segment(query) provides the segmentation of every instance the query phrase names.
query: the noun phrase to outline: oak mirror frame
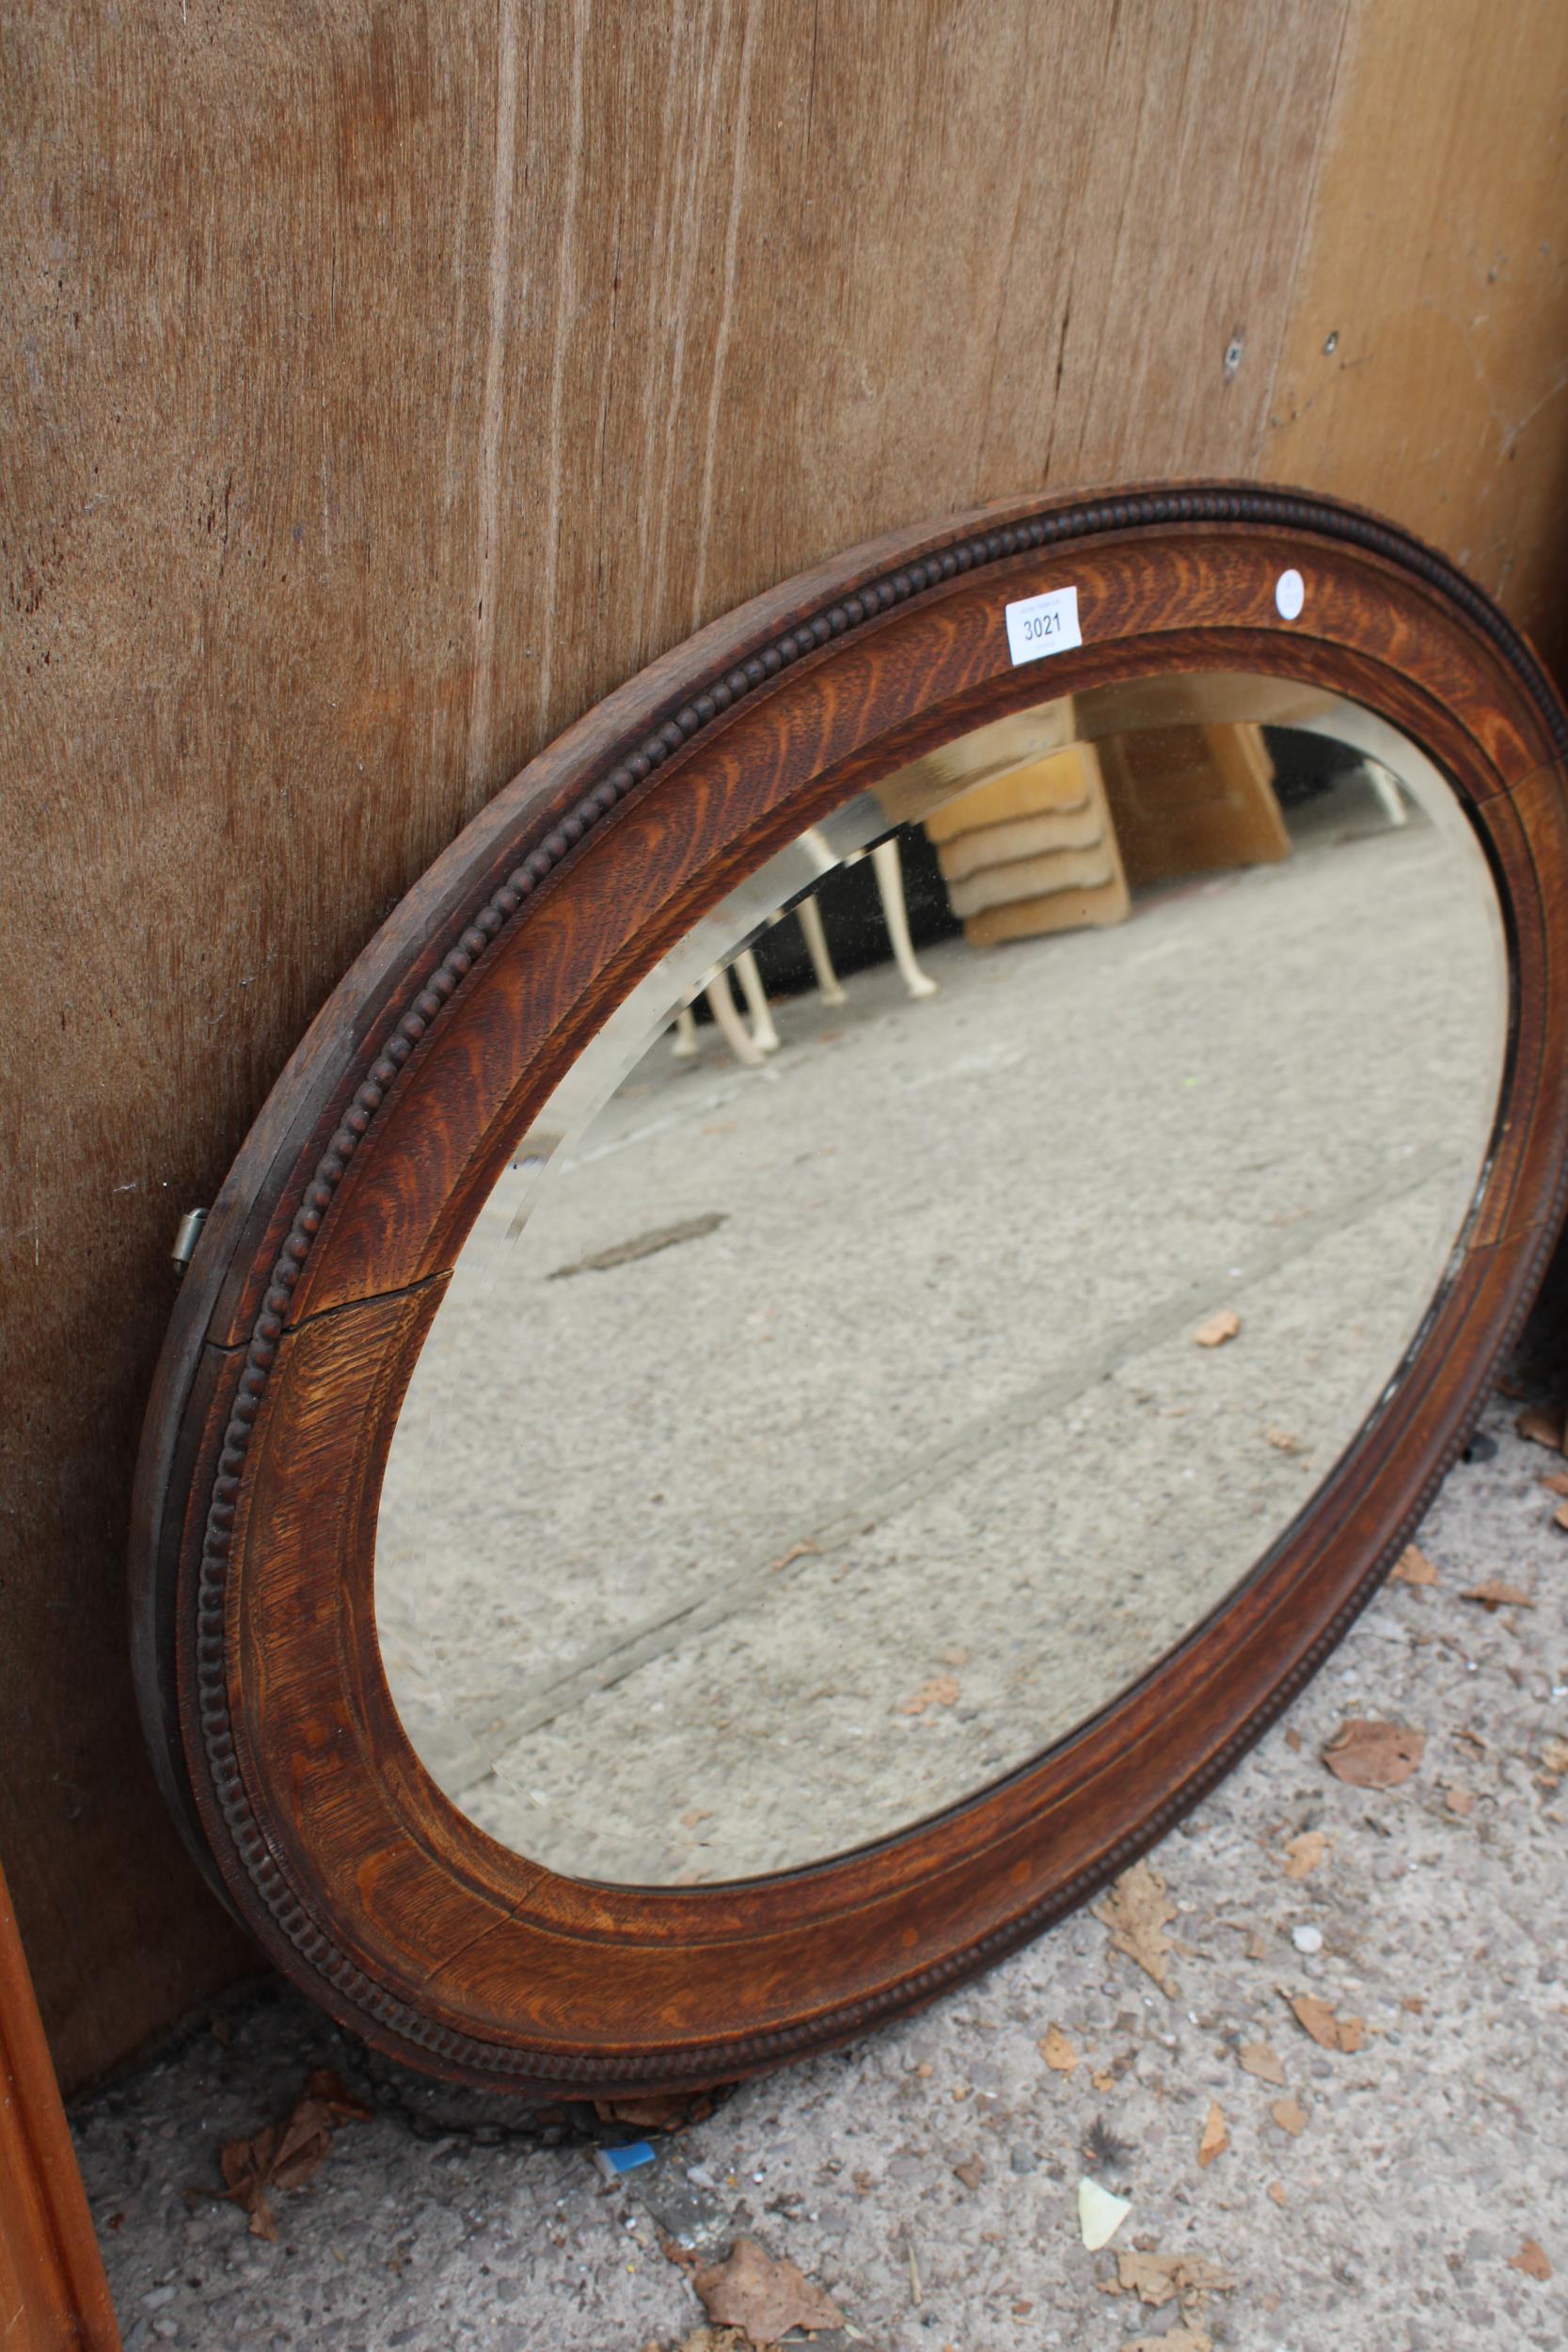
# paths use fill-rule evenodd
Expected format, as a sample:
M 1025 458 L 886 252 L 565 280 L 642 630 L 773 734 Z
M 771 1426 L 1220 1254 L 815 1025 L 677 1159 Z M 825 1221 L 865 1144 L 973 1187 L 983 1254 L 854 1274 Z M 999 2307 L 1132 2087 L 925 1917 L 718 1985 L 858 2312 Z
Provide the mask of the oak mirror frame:
M 449 2079 L 543 2099 L 697 2089 L 828 2046 L 939 1994 L 1080 1904 L 1211 1788 L 1320 1664 L 1378 1584 L 1465 1439 L 1490 1371 L 1523 1320 L 1559 1226 L 1568 1158 L 1568 830 L 1563 795 L 1568 721 L 1528 647 L 1491 602 L 1441 557 L 1365 513 L 1296 492 L 1196 484 L 1004 506 L 862 547 L 721 619 L 592 709 L 498 796 L 410 893 L 330 997 L 276 1087 L 208 1217 L 181 1289 L 149 1413 L 135 1503 L 132 1580 L 138 1695 L 161 1783 L 206 1871 L 272 1960 L 347 2027 L 389 2055 Z M 720 1884 L 613 1885 L 562 1875 L 492 1839 L 440 1791 L 404 1734 L 378 1647 L 372 1576 L 380 1486 L 403 1396 L 465 1240 L 533 1115 L 618 1007 L 696 922 L 806 827 L 943 744 L 1056 697 L 1171 675 L 1243 674 L 1334 693 L 1402 735 L 1443 778 L 1489 867 L 1507 948 L 1508 1040 L 1493 1139 L 1458 1247 L 1401 1375 L 1298 1516 L 1220 1605 L 1117 1698 L 1035 1759 L 915 1826 L 811 1866 Z M 1071 587 L 1083 641 L 1040 661 L 1013 660 L 1006 607 Z M 580 1475 L 592 1480 L 602 1398 L 580 1398 Z

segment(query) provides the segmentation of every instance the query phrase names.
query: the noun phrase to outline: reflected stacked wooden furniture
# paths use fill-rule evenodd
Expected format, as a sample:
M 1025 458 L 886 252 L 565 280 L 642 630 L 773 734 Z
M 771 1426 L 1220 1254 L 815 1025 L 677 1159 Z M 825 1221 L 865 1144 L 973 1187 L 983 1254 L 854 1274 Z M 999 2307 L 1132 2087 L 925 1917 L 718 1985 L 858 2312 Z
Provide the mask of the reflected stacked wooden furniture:
M 1016 938 L 1121 922 L 1131 911 L 1131 891 L 1180 876 L 1282 860 L 1291 846 L 1273 788 L 1274 767 L 1260 725 L 1177 723 L 1117 732 L 1098 742 L 1076 740 L 1072 700 L 1067 697 L 1033 718 L 1050 723 L 1058 742 L 958 796 L 924 817 L 951 903 L 972 946 L 990 946 Z
M 1177 723 L 1120 732 L 1097 745 L 1104 787 L 1130 889 L 1135 889 L 1180 876 L 1282 861 L 1291 854 L 1291 841 L 1274 789 L 1274 765 L 1261 726 L 1252 723 Z
M 962 920 L 969 944 L 979 947 L 1054 930 L 1121 922 L 1130 911 L 1129 888 L 1095 745 L 1071 740 L 1071 704 L 1060 704 L 1063 745 L 958 796 L 925 818 L 954 914 Z

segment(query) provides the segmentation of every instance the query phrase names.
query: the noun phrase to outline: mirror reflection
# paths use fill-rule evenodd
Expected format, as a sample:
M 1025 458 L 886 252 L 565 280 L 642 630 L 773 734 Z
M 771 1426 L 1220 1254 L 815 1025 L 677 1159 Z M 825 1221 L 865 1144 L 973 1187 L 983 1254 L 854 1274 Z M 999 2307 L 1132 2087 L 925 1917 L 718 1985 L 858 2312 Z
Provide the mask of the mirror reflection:
M 1287 1531 L 1390 1388 L 1443 1279 L 1484 1164 L 1508 1037 L 1507 961 L 1485 860 L 1450 790 L 1422 755 L 1367 711 L 1279 680 L 1205 675 L 1102 690 L 985 726 L 894 772 L 802 835 L 703 922 L 607 1023 L 526 1136 L 469 1239 L 414 1376 L 389 1457 L 376 1547 L 376 1624 L 393 1699 L 423 1764 L 461 1809 L 506 1846 L 578 1879 L 677 1886 L 796 1868 L 906 1829 L 1026 1764 L 1107 1706 L 1211 1614 Z

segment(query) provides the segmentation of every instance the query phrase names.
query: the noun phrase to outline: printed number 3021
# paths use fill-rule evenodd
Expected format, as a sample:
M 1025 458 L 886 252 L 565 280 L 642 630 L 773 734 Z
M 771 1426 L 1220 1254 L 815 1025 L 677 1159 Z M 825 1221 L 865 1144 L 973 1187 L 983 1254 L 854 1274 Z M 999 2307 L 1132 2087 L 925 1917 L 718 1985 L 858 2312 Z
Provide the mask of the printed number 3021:
M 1006 632 L 1012 663 L 1017 665 L 1081 645 L 1076 587 L 1068 587 L 1009 603 L 1006 609 Z

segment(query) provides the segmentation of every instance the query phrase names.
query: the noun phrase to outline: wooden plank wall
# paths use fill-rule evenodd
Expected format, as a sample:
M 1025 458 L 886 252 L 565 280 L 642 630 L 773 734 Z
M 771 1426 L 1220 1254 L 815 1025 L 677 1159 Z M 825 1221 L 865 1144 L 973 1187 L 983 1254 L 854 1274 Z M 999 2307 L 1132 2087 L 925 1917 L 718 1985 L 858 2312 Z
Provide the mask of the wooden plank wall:
M 140 1756 L 127 1676 L 120 1561 L 137 1422 L 169 1296 L 166 1250 L 179 1210 L 208 1199 L 308 1015 L 402 890 L 525 757 L 611 684 L 730 603 L 864 534 L 1014 489 L 1201 470 L 1298 480 L 1374 501 L 1463 556 L 1563 657 L 1568 253 L 1560 214 L 1568 18 L 1559 0 L 4 0 L 3 336 L 0 995 L 7 1011 L 4 1152 L 0 1839 L 55 2052 L 68 2084 L 101 2072 L 246 1964 L 246 1952 L 178 1851 Z

